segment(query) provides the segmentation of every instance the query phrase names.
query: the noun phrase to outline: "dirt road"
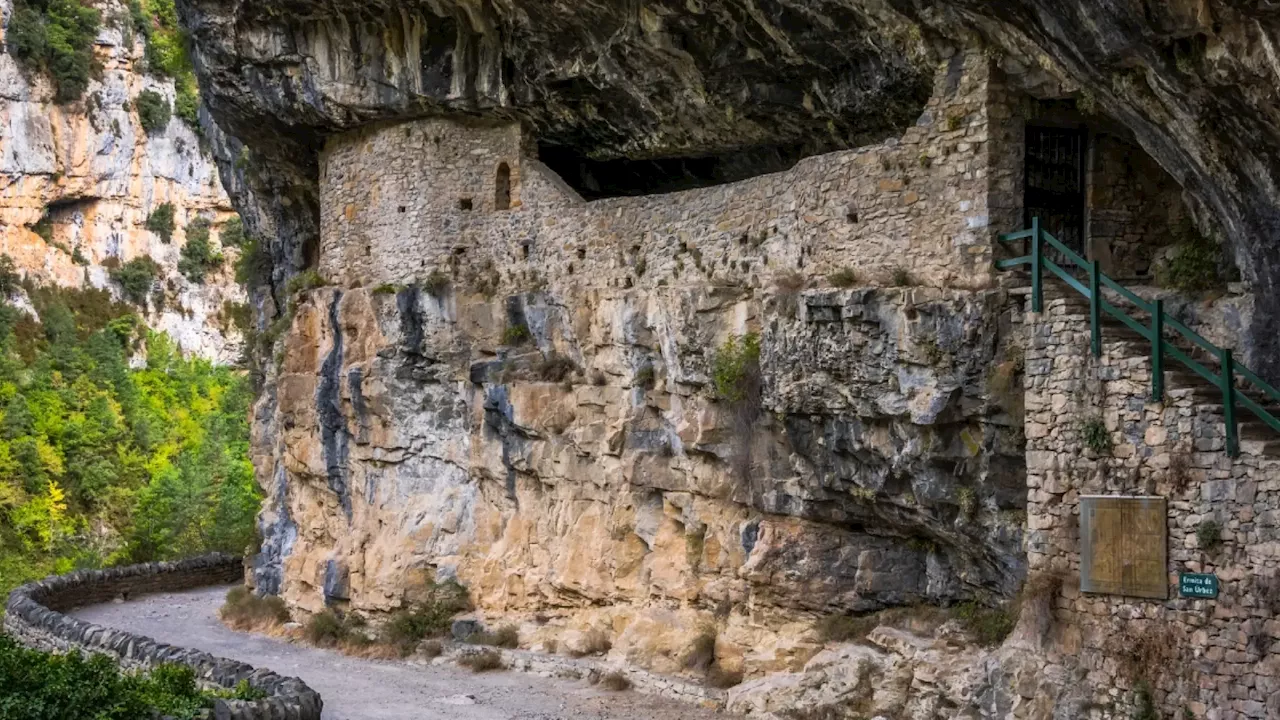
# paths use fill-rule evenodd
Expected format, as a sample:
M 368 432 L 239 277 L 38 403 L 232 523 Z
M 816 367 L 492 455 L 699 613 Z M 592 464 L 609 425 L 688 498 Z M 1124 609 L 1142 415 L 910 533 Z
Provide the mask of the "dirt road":
M 335 652 L 302 646 L 271 638 L 230 631 L 217 620 L 216 613 L 228 588 L 207 588 L 188 592 L 154 595 L 124 603 L 85 607 L 72 614 L 87 621 L 126 630 L 163 642 L 202 650 L 303 679 L 324 698 L 324 720 L 550 720 L 562 718 L 612 720 L 700 720 L 730 716 L 635 692 L 610 692 L 581 681 L 544 678 L 529 674 L 503 671 L 478 674 L 450 665 L 426 667 L 405 662 L 353 659 Z

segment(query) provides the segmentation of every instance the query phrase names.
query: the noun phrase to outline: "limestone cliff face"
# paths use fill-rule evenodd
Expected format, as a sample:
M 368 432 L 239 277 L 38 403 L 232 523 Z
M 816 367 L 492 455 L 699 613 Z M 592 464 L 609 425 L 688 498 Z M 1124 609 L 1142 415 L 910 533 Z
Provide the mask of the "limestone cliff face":
M 146 316 L 150 327 L 170 333 L 184 350 L 229 363 L 239 358 L 240 338 L 224 311 L 225 303 L 246 301 L 228 269 L 236 251 L 227 251 L 228 264 L 201 284 L 191 283 L 176 270 L 187 224 L 199 217 L 212 221 L 215 247 L 223 224 L 235 216 L 211 156 L 193 129 L 175 117 L 163 131 L 144 132 L 134 105 L 140 92 L 150 89 L 174 101 L 174 83 L 141 73 L 143 47 L 140 39 L 122 29 L 128 16 L 123 3 L 105 2 L 100 5 L 104 20 L 96 45 L 102 69 L 79 102 L 61 105 L 54 102 L 54 90 L 46 77 L 24 73 L 9 53 L 0 54 L 0 249 L 12 257 L 20 271 L 38 280 L 71 287 L 119 288 L 109 279 L 110 268 L 138 257 L 150 257 L 159 264 L 158 289 L 150 295 Z M 173 205 L 177 230 L 169 244 L 145 227 L 149 214 L 165 202 Z M 0 12 L 7 22 L 13 11 L 11 0 L 0 0 Z
M 1004 134 L 1003 94 L 976 52 L 938 65 L 929 113 L 955 121 L 918 124 L 886 143 L 805 160 L 786 172 L 680 193 L 586 202 L 537 159 L 518 124 L 480 127 L 440 119 L 376 126 L 332 138 L 321 155 L 320 286 L 291 299 L 279 368 L 257 409 L 256 463 L 268 497 L 255 581 L 305 612 L 332 606 L 374 614 L 420 601 L 430 581 L 457 577 L 488 616 L 558 616 L 526 641 L 564 635 L 571 649 L 592 628 L 608 633 L 616 655 L 667 672 L 678 671 L 691 640 L 708 627 L 718 628 L 720 663 L 752 672 L 799 668 L 818 648 L 809 626 L 819 613 L 1008 597 L 1022 580 L 1021 509 L 1025 506 L 1015 360 L 1001 379 L 991 369 L 1016 355 L 1010 330 L 1020 304 L 993 283 L 988 227 L 1010 168 L 995 136 Z M 716 371 L 717 357 L 759 338 L 759 371 Z M 999 398 L 987 387 L 1000 379 L 1013 398 Z

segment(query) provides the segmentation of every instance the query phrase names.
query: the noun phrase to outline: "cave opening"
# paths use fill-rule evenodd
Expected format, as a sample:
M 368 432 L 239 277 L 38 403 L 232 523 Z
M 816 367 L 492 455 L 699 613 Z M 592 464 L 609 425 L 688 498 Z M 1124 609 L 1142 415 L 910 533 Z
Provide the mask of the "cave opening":
M 716 154 L 646 159 L 595 159 L 570 146 L 540 143 L 538 147 L 539 159 L 557 174 L 586 200 L 668 193 L 736 182 L 756 176 L 788 170 L 804 158 L 818 153 L 803 143 L 741 148 Z
M 511 203 L 511 171 L 508 163 L 504 162 L 499 164 L 496 172 L 495 187 L 495 210 L 506 210 L 510 209 Z

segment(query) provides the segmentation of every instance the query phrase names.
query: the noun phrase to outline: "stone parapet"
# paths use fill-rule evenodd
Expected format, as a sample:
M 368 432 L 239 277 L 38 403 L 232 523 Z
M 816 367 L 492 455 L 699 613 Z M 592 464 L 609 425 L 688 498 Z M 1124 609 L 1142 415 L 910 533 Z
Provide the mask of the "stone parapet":
M 242 559 L 231 555 L 213 554 L 176 562 L 149 563 L 109 569 L 79 571 L 20 586 L 9 595 L 3 625 L 5 633 L 26 647 L 59 653 L 77 650 L 89 654 L 104 654 L 117 659 L 123 669 L 145 669 L 169 663 L 191 666 L 203 686 L 233 689 L 243 680 L 268 697 L 255 701 L 218 700 L 208 716 L 217 720 L 320 720 L 322 704 L 320 696 L 298 678 L 286 677 L 236 661 L 162 643 L 145 637 L 88 623 L 62 614 L 69 609 L 122 597 L 182 590 L 237 581 L 243 577 Z

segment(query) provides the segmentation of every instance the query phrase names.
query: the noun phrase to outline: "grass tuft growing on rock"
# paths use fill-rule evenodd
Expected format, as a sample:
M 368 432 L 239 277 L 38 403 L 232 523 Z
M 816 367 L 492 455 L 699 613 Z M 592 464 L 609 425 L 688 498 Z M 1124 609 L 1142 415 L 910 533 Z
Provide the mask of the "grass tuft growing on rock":
M 246 631 L 262 631 L 289 621 L 290 615 L 284 602 L 279 596 L 258 596 L 246 587 L 238 586 L 229 591 L 219 614 L 224 623 L 232 629 Z
M 845 289 L 854 287 L 858 281 L 857 273 L 852 268 L 843 268 L 826 276 L 828 280 L 834 287 Z
M 477 673 L 500 669 L 504 668 L 500 654 L 496 651 L 491 649 L 486 649 L 481 651 L 465 655 L 458 660 L 458 664 L 468 668 Z
M 471 644 L 492 646 L 513 649 L 519 646 L 518 629 L 513 625 L 506 625 L 494 631 L 482 631 L 474 633 L 467 637 L 466 641 Z

